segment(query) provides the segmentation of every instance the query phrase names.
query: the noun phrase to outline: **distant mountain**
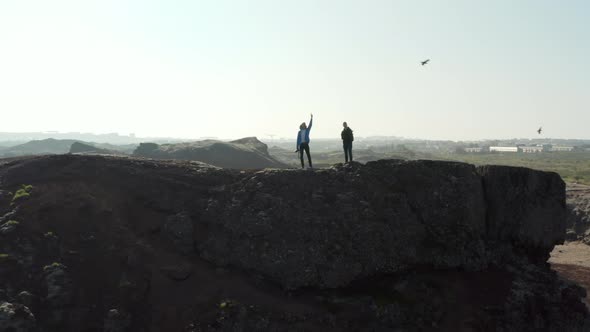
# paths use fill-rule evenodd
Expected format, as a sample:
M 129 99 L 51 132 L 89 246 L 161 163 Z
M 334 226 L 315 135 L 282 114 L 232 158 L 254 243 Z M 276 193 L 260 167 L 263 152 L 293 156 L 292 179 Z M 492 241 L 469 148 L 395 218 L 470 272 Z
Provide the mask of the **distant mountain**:
M 249 137 L 228 142 L 213 140 L 208 140 L 184 143 L 159 145 L 154 143 L 141 143 L 139 147 L 133 152 L 133 155 L 143 157 L 158 159 L 167 159 L 190 160 L 198 161 L 224 168 L 243 169 L 278 168 L 286 168 L 287 165 L 277 160 L 269 154 L 267 145 L 261 142 L 255 137 Z

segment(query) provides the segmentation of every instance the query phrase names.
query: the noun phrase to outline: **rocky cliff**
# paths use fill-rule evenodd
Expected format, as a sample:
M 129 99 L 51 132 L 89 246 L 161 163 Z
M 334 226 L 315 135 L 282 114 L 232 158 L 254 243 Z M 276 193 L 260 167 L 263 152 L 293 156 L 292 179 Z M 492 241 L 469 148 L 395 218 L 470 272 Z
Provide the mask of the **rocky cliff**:
M 582 288 L 558 279 L 545 262 L 554 245 L 564 241 L 566 222 L 565 186 L 557 174 L 510 167 L 491 166 L 479 167 L 460 163 L 424 161 L 384 161 L 344 165 L 315 171 L 289 170 L 232 171 L 196 162 L 140 160 L 129 158 L 69 155 L 0 161 L 0 328 L 20 326 L 22 331 L 287 331 L 397 330 L 408 331 L 585 331 L 590 328 L 587 309 L 580 300 L 586 294 Z
M 567 240 L 572 241 L 580 241 L 590 246 L 590 186 L 576 184 L 568 185 L 567 192 L 567 207 L 568 211 L 567 224 Z

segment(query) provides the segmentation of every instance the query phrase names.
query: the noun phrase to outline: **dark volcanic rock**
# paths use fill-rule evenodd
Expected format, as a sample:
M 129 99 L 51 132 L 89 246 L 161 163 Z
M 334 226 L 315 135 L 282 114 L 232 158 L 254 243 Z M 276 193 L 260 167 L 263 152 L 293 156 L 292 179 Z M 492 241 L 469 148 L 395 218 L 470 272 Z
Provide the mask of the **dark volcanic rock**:
M 164 231 L 180 253 L 187 254 L 192 253 L 194 249 L 193 238 L 193 222 L 190 217 L 186 212 L 182 212 L 175 215 L 168 217 L 164 225 Z
M 0 331 L 29 332 L 36 331 L 36 321 L 34 316 L 28 308 L 21 304 L 16 304 L 5 302 L 0 302 Z
M 544 261 L 555 244 L 564 241 L 565 198 L 564 185 L 558 175 L 519 168 L 490 166 L 477 168 L 463 163 L 424 161 L 376 161 L 364 165 L 353 163 L 314 171 L 288 170 L 234 171 L 208 166 L 198 162 L 153 160 L 80 155 L 67 155 L 13 160 L 0 166 L 0 190 L 8 192 L 29 184 L 35 187 L 28 199 L 0 206 L 0 211 L 16 211 L 10 218 L 19 221 L 18 227 L 0 240 L 0 299 L 15 306 L 20 302 L 40 303 L 28 308 L 42 331 L 143 331 L 154 330 L 177 331 L 359 331 L 582 331 L 589 326 L 588 311 L 579 299 L 585 295 L 577 286 L 560 281 Z M 38 297 L 33 299 L 19 295 L 24 290 Z
M 279 168 L 286 168 L 287 166 L 269 155 L 267 145 L 261 142 L 254 137 L 245 138 L 228 142 L 213 140 L 208 140 L 188 143 L 168 144 L 159 145 L 154 143 L 141 143 L 139 147 L 132 153 L 136 156 L 161 159 L 195 160 L 223 168 L 244 169 Z
M 312 287 L 330 288 L 343 286 L 356 279 L 376 274 L 405 271 L 417 266 L 476 269 L 486 265 L 487 259 L 483 241 L 485 237 L 485 201 L 480 178 L 474 166 L 457 163 L 382 161 L 309 173 L 304 171 L 264 171 L 247 176 L 228 190 L 226 195 L 210 199 L 208 211 L 212 225 L 210 236 L 198 245 L 203 257 L 219 264 L 229 264 L 261 272 L 287 288 Z
M 104 324 L 104 332 L 121 332 L 130 331 L 131 319 L 129 315 L 125 313 L 123 313 L 116 309 L 111 309 L 107 314 Z
M 178 281 L 183 281 L 189 278 L 192 273 L 192 269 L 190 265 L 174 265 L 172 266 L 165 266 L 161 268 L 162 273 L 163 273 L 168 277 L 173 280 Z
M 483 182 L 487 203 L 487 219 L 488 235 L 491 239 L 499 241 L 511 241 L 517 246 L 541 253 L 546 253 L 546 257 L 541 256 L 542 260 L 546 261 L 550 252 L 554 245 L 563 243 L 564 239 L 566 214 L 565 205 L 565 184 L 557 174 L 538 171 L 533 171 L 529 169 L 503 166 L 485 166 L 477 168 L 483 178 Z
M 576 184 L 568 185 L 567 192 L 567 208 L 568 212 L 567 219 L 567 240 L 572 241 L 581 241 L 586 244 L 590 245 L 590 187 Z

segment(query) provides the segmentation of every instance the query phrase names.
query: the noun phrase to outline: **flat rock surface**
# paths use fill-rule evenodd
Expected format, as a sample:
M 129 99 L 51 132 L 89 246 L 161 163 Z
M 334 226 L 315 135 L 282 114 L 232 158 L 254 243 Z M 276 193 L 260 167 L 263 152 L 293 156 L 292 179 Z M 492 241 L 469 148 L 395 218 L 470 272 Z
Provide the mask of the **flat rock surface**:
M 554 264 L 564 264 L 575 265 L 590 268 L 590 246 L 584 244 L 579 242 L 569 242 L 563 245 L 557 245 L 551 254 L 551 258 L 549 259 L 549 263 Z
M 569 242 L 565 244 L 556 246 L 551 255 L 549 262 L 554 270 L 563 278 L 569 280 L 578 284 L 586 289 L 587 294 L 590 294 L 590 246 L 579 242 Z M 587 295 L 585 302 L 590 309 L 590 301 Z

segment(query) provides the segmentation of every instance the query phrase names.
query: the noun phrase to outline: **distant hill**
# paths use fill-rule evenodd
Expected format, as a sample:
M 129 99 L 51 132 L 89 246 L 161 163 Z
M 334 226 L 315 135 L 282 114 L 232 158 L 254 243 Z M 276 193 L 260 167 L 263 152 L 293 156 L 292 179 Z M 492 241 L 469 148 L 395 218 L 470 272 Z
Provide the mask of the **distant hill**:
M 58 139 L 48 138 L 50 139 L 37 140 L 33 140 L 25 143 L 7 147 L 0 147 L 0 157 L 12 157 L 32 155 L 57 154 L 61 154 L 70 153 L 72 145 L 79 144 L 75 149 L 85 149 L 88 151 L 78 151 L 81 152 L 88 152 L 93 149 L 97 152 L 98 150 L 102 155 L 106 150 L 110 154 L 131 154 L 133 150 L 138 146 L 134 144 L 128 145 L 121 145 L 101 144 L 69 139 Z
M 190 160 L 198 161 L 224 168 L 243 169 L 276 168 L 286 168 L 287 165 L 277 160 L 269 154 L 267 145 L 258 140 L 255 136 L 227 142 L 215 140 L 208 140 L 184 143 L 159 145 L 154 143 L 142 143 L 132 154 L 136 156 L 158 159 L 167 159 Z
M 68 153 L 72 144 L 80 141 L 67 139 L 65 140 L 60 140 L 49 138 L 51 139 L 35 140 L 22 144 L 6 148 L 0 150 L 0 155 L 7 157 L 31 155 L 54 154 L 61 154 Z
M 69 153 L 73 153 L 96 154 L 121 155 L 119 154 L 123 154 L 119 151 L 112 150 L 100 148 L 92 145 L 79 142 L 75 142 L 71 145 Z

